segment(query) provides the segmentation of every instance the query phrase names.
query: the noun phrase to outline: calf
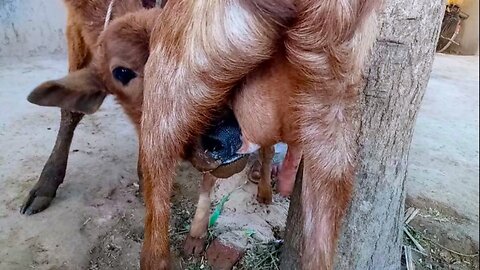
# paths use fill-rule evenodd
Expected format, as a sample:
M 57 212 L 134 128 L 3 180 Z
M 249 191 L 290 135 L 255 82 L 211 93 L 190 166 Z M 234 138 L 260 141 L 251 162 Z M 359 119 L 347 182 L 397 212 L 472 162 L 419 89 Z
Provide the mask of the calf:
M 22 206 L 20 212 L 29 215 L 42 211 L 48 207 L 55 196 L 59 186 L 64 180 L 70 147 L 75 129 L 85 114 L 90 114 L 97 110 L 103 101 L 105 95 L 100 93 L 85 107 L 75 107 L 76 104 L 71 103 L 71 99 L 64 99 L 65 95 L 58 95 L 53 92 L 47 92 L 49 96 L 37 101 L 40 105 L 55 105 L 61 107 L 61 117 L 60 126 L 55 144 L 50 156 L 43 169 L 38 181 L 29 193 Z M 72 0 L 65 0 L 67 11 L 66 35 L 68 52 L 68 72 L 74 72 L 80 70 L 91 64 L 96 42 L 99 34 L 104 29 L 105 17 L 111 0 L 78 1 Z M 122 0 L 115 3 L 111 9 L 111 18 L 115 18 L 130 12 L 153 7 L 156 0 Z M 77 98 L 83 98 L 82 92 L 71 91 L 71 95 L 77 93 Z M 34 94 L 30 99 L 35 102 L 37 98 Z M 78 11 L 84 10 L 88 17 Z M 89 85 L 84 85 L 82 89 Z
M 374 38 L 378 0 L 318 1 L 308 0 L 286 1 L 176 1 L 170 0 L 157 20 L 150 42 L 152 50 L 145 69 L 145 91 L 140 134 L 142 166 L 145 179 L 145 198 L 146 206 L 145 235 L 141 263 L 142 269 L 169 269 L 168 225 L 170 192 L 174 173 L 172 168 L 184 152 L 189 140 L 200 134 L 218 107 L 232 101 L 234 110 L 242 129 L 243 149 L 252 149 L 252 145 L 266 146 L 280 140 L 303 149 L 304 165 L 304 178 L 301 195 L 303 216 L 305 215 L 302 264 L 302 269 L 331 269 L 340 225 L 351 196 L 357 149 L 354 117 L 362 66 Z M 258 91 L 269 92 L 280 99 L 277 106 L 256 108 L 270 113 L 250 113 L 240 105 L 266 104 L 259 99 Z M 247 124 L 264 119 L 265 115 L 273 115 L 276 121 L 266 121 L 254 126 Z M 176 14 L 183 14 L 180 19 Z M 255 119 L 260 114 L 262 119 Z

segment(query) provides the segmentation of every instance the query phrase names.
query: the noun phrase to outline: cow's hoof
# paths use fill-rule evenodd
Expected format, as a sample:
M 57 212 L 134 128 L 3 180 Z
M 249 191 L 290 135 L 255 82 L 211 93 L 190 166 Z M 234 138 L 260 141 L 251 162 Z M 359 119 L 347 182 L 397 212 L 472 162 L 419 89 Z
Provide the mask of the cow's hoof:
M 33 189 L 29 194 L 21 207 L 20 211 L 22 215 L 23 214 L 30 215 L 35 214 L 44 210 L 48 207 L 54 198 L 55 197 L 45 196 L 37 196 L 37 190 Z
M 198 238 L 188 235 L 185 241 L 184 247 L 184 251 L 186 255 L 191 255 L 198 256 L 204 252 L 205 248 L 205 239 L 203 238 Z

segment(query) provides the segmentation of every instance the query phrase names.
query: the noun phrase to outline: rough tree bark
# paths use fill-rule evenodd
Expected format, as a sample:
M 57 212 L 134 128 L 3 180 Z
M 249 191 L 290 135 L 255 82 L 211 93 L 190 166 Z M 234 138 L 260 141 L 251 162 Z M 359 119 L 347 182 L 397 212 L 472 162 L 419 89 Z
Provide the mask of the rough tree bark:
M 343 225 L 343 232 L 340 239 L 336 261 L 336 269 L 346 270 L 353 269 L 365 270 L 370 269 L 400 269 L 402 235 L 401 231 L 404 212 L 405 189 L 408 155 L 416 116 L 430 76 L 434 54 L 443 12 L 443 0 L 422 0 L 418 1 L 386 0 L 382 14 L 379 35 L 370 58 L 370 62 L 365 71 L 366 79 L 359 106 L 361 116 L 358 141 L 360 146 L 359 158 L 360 162 L 357 171 L 354 196 Z M 300 213 L 299 199 L 301 184 L 297 181 L 291 203 L 287 225 L 286 240 L 282 255 L 282 269 L 298 269 L 298 258 L 302 254 L 300 238 L 303 219 Z

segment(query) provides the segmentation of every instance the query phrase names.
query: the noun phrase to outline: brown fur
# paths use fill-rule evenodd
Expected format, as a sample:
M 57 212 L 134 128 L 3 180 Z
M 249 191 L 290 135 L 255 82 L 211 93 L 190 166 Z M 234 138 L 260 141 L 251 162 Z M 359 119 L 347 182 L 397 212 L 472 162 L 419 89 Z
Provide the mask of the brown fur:
M 145 10 L 125 15 L 113 22 L 109 26 L 99 37 L 98 45 L 95 62 L 95 68 L 100 74 L 108 92 L 114 95 L 117 99 L 138 130 L 140 123 L 141 111 L 143 100 L 143 91 L 144 67 L 149 55 L 149 40 L 155 18 L 162 10 L 155 8 L 149 10 Z M 123 86 L 117 81 L 112 78 L 111 70 L 117 66 L 124 66 L 129 68 L 136 72 L 137 78 L 133 79 L 127 86 Z
M 168 269 L 170 264 L 168 234 L 169 200 L 175 165 L 189 140 L 200 133 L 216 108 L 227 100 L 230 88 L 240 79 L 273 54 L 280 33 L 281 25 L 276 22 L 286 23 L 291 6 L 279 2 L 274 11 L 267 6 L 250 5 L 245 1 L 169 1 L 163 11 L 152 34 L 151 44 L 155 46 L 147 63 L 141 133 L 142 164 L 144 172 L 146 212 L 145 227 L 145 238 L 142 251 L 141 264 L 142 269 Z M 241 39 L 232 30 L 245 34 Z M 177 14 L 183 14 L 179 21 Z M 260 5 L 267 1 L 258 1 Z
M 80 31 L 80 37 L 83 43 L 89 46 L 89 50 L 93 50 L 98 38 L 104 27 L 105 18 L 110 0 L 95 0 L 91 1 L 81 0 L 64 0 L 67 10 L 68 18 L 67 20 L 74 23 Z M 124 0 L 122 1 L 115 1 L 115 2 L 112 8 L 112 14 L 111 19 L 119 17 L 129 12 L 132 12 L 143 8 L 141 0 Z M 67 35 L 67 41 L 71 40 L 72 36 Z M 78 37 L 73 37 L 77 40 L 78 40 Z
M 168 26 L 169 31 L 162 31 L 160 26 L 153 34 L 151 42 L 155 45 L 146 67 L 145 101 L 141 127 L 142 154 L 146 183 L 145 196 L 147 204 L 146 232 L 142 255 L 142 269 L 163 269 L 168 267 L 168 206 L 174 164 L 182 152 L 187 141 L 200 131 L 218 105 L 224 103 L 232 93 L 229 89 L 238 81 L 251 72 L 234 101 L 250 105 L 261 104 L 258 112 L 253 114 L 233 106 L 247 140 L 261 145 L 270 145 L 279 140 L 304 148 L 305 167 L 302 199 L 304 207 L 305 224 L 304 253 L 302 259 L 302 269 L 331 269 L 340 225 L 351 194 L 357 147 L 355 142 L 354 109 L 363 61 L 372 42 L 370 23 L 375 21 L 376 0 L 352 0 L 326 1 L 300 0 L 295 2 L 298 14 L 294 23 L 286 32 L 284 50 L 263 66 L 258 65 L 273 55 L 273 50 L 281 33 L 272 24 L 268 15 L 260 20 L 255 19 L 265 13 L 242 10 L 251 26 L 238 36 L 226 29 L 218 35 L 210 32 L 218 26 L 204 14 L 223 16 L 230 6 L 214 1 L 197 1 L 195 5 L 180 1 L 167 7 L 160 20 Z M 249 117 L 267 116 L 266 110 L 278 119 L 254 119 L 267 124 L 259 129 L 249 125 L 253 120 Z M 260 100 L 256 93 L 261 90 L 270 91 L 277 100 Z M 181 22 L 172 25 L 172 11 L 184 14 Z M 251 103 L 240 101 L 256 97 Z M 180 93 L 181 98 L 174 99 L 174 93 Z M 267 34 L 256 35 L 267 29 Z
M 191 224 L 191 228 L 188 236 L 185 241 L 184 249 L 187 254 L 191 254 L 198 255 L 204 250 L 207 233 L 208 226 L 209 222 L 211 202 L 210 199 L 210 195 L 216 181 L 215 177 L 208 173 L 203 175 L 200 187 L 199 195 L 199 199 L 194 217 Z
M 142 8 L 142 1 L 137 0 L 115 1 L 112 10 L 112 20 L 104 31 L 104 20 L 110 0 L 83 1 L 65 0 L 69 14 L 69 20 L 74 20 L 84 43 L 89 47 L 89 54 L 95 56 L 87 68 L 93 72 L 99 73 L 99 80 L 104 84 L 101 90 L 115 95 L 127 114 L 138 129 L 140 119 L 142 99 L 142 92 L 137 90 L 143 88 L 143 69 L 149 54 L 149 40 L 155 19 L 161 9 L 153 9 L 147 10 Z M 137 78 L 125 88 L 112 78 L 111 69 L 116 66 L 126 66 L 137 73 Z M 67 36 L 68 41 L 80 39 L 75 36 Z M 149 7 L 152 3 L 143 3 Z
M 299 146 L 303 148 L 305 161 L 302 200 L 305 222 L 302 260 L 302 269 L 331 269 L 339 230 L 342 218 L 350 200 L 357 148 L 355 140 L 354 109 L 364 59 L 372 42 L 375 18 L 373 7 L 378 4 L 377 1 L 360 0 L 356 1 L 298 1 L 299 17 L 292 27 L 288 29 L 285 41 L 285 53 L 277 56 L 265 71 L 248 76 L 242 92 L 235 97 L 234 109 L 244 135 L 252 142 L 262 145 L 274 143 L 268 139 L 279 139 L 295 147 Z M 237 105 L 256 104 L 260 115 L 275 115 L 286 122 L 262 121 L 261 130 L 248 124 L 256 115 L 247 114 L 247 109 Z M 268 98 L 259 102 L 256 92 L 265 91 L 274 91 L 277 99 L 284 101 L 267 103 L 276 99 Z M 276 70 L 271 74 L 267 74 L 271 70 Z M 262 130 L 271 131 L 265 134 Z

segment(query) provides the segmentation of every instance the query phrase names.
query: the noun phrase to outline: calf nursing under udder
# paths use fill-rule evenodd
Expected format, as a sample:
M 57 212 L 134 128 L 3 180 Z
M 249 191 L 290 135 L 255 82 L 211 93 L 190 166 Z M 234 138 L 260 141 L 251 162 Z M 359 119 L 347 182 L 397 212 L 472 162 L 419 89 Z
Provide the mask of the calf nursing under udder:
M 129 15 L 112 22 L 108 29 L 100 34 L 98 46 L 91 63 L 84 69 L 68 76 L 66 80 L 55 81 L 53 88 L 48 85 L 46 93 L 59 89 L 78 98 L 78 89 L 85 90 L 80 96 L 83 101 L 92 97 L 98 103 L 109 92 L 114 94 L 137 126 L 140 137 L 141 168 L 144 178 L 144 197 L 146 205 L 145 234 L 141 262 L 142 269 L 168 269 L 170 265 L 168 233 L 169 203 L 175 165 L 181 157 L 193 160 L 215 160 L 197 166 L 202 170 L 214 170 L 225 161 L 238 159 L 237 151 L 228 151 L 220 159 L 214 153 L 216 149 L 201 139 L 210 124 L 218 120 L 213 116 L 230 106 L 241 128 L 241 137 L 228 139 L 229 144 L 238 144 L 241 154 L 262 147 L 264 160 L 271 160 L 272 145 L 279 141 L 286 142 L 296 155 L 291 155 L 292 164 L 299 160 L 299 154 L 303 151 L 304 169 L 301 199 L 305 218 L 303 244 L 305 248 L 301 261 L 303 269 L 331 269 L 341 220 L 350 199 L 357 149 L 354 121 L 356 101 L 363 63 L 373 41 L 378 0 L 320 1 L 303 0 L 261 1 L 247 0 L 217 1 L 200 0 L 194 1 L 170 0 L 162 11 L 151 10 Z M 214 181 L 207 173 L 202 185 L 199 206 L 204 202 Z M 77 102 L 51 104 L 30 98 L 41 105 L 76 106 Z M 197 220 L 201 219 L 199 232 L 204 234 L 205 213 L 199 213 Z M 270 185 L 259 184 L 259 195 L 263 194 L 262 185 L 271 192 Z M 292 185 L 290 181 L 284 188 L 287 192 Z M 98 106 L 82 107 L 95 110 Z M 202 237 L 193 233 L 192 238 Z M 69 100 L 63 96 L 60 101 Z M 214 150 L 205 152 L 198 149 Z

